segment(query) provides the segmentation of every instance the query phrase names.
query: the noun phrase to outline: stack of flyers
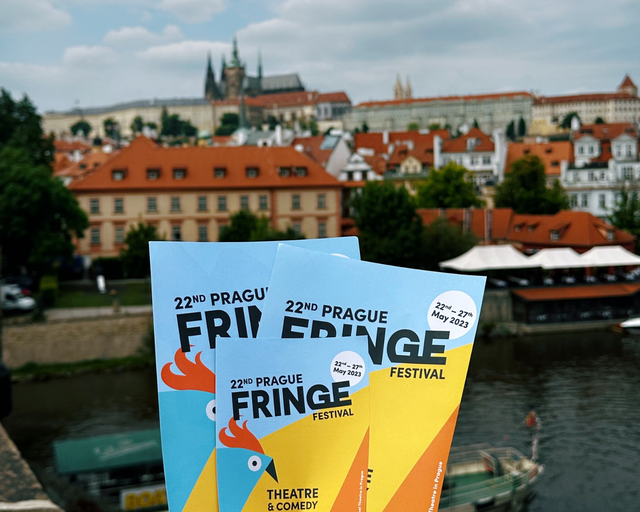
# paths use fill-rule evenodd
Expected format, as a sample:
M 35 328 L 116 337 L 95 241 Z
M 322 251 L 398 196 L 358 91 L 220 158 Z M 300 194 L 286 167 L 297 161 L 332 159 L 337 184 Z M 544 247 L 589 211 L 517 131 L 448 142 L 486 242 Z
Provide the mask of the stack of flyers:
M 221 512 L 297 510 L 395 512 L 436 511 L 482 303 L 485 278 L 414 270 L 359 261 L 357 239 L 344 238 L 281 243 L 199 244 L 160 242 L 151 244 L 153 299 L 162 441 L 169 512 Z

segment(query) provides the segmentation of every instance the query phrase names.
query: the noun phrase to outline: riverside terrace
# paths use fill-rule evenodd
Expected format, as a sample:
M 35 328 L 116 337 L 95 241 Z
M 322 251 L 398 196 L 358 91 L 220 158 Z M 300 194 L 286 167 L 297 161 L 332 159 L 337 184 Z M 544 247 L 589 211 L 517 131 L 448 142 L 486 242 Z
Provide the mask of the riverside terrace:
M 488 287 L 505 288 L 510 285 L 515 287 L 510 292 L 511 314 L 508 320 L 526 324 L 567 323 L 598 321 L 609 323 L 613 321 L 640 315 L 640 283 L 636 282 L 640 275 L 640 257 L 619 246 L 596 247 L 581 255 L 569 248 L 543 249 L 533 256 L 526 257 L 511 245 L 477 246 L 461 256 L 441 263 L 441 269 L 484 274 L 488 276 Z

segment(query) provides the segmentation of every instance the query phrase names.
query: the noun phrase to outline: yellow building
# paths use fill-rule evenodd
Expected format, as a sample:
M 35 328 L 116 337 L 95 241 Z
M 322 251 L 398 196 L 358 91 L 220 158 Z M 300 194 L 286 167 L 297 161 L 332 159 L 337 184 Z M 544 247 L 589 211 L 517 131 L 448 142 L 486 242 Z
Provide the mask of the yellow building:
M 151 223 L 166 240 L 186 241 L 217 241 L 220 231 L 229 224 L 231 215 L 243 208 L 268 218 L 272 226 L 281 231 L 290 227 L 308 238 L 340 236 L 340 182 L 310 158 L 291 147 L 180 147 L 164 148 L 141 136 L 91 174 L 71 183 L 69 187 L 89 216 L 90 226 L 84 238 L 78 241 L 78 253 L 86 257 L 118 256 L 128 230 L 139 222 Z

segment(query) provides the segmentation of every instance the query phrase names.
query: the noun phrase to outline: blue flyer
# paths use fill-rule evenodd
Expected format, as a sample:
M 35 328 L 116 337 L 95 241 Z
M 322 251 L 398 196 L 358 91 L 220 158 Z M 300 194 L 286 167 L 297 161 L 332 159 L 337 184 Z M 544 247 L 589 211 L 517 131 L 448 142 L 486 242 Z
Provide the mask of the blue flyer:
M 161 433 L 167 495 L 170 512 L 217 511 L 215 460 L 215 400 L 216 384 L 214 351 L 217 339 L 226 337 L 247 338 L 256 336 L 278 242 L 217 243 L 179 242 L 150 242 L 150 249 L 153 310 Z M 342 255 L 348 258 L 360 258 L 357 237 L 292 241 L 287 243 L 317 251 Z

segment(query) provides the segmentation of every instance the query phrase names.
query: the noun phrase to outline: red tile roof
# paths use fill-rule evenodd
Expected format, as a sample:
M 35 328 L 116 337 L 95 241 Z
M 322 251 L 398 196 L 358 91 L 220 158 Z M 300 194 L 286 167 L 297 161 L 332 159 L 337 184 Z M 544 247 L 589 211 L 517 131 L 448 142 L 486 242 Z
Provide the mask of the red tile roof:
M 609 297 L 621 297 L 633 295 L 640 291 L 640 284 L 634 283 L 621 283 L 617 284 L 610 284 L 590 285 L 570 287 L 563 287 L 528 289 L 513 289 L 512 293 L 528 301 L 546 301 L 576 299 L 589 299 Z
M 364 108 L 394 106 L 407 105 L 417 103 L 422 103 L 438 101 L 468 101 L 466 102 L 493 100 L 521 98 L 534 98 L 533 94 L 525 91 L 520 91 L 516 92 L 509 92 L 473 95 L 451 96 L 420 98 L 414 98 L 400 99 L 381 101 L 369 101 L 358 104 L 355 108 Z
M 556 96 L 544 96 L 536 98 L 533 105 L 557 104 L 590 101 L 622 100 L 637 99 L 637 97 L 625 92 L 616 92 L 614 93 L 592 93 L 568 95 Z
M 629 76 L 630 75 L 626 74 L 623 80 L 623 81 L 618 88 L 627 87 L 634 87 L 636 86 Z
M 84 158 L 78 162 L 73 163 L 65 168 L 54 172 L 54 176 L 58 177 L 67 176 L 71 177 L 75 179 L 86 174 L 90 174 L 110 159 L 115 156 L 116 153 L 105 153 L 101 151 L 90 153 L 84 156 Z
M 299 188 L 323 186 L 330 187 L 340 187 L 340 182 L 328 173 L 318 164 L 292 147 L 253 147 L 249 146 L 231 147 L 161 147 L 145 137 L 141 136 L 90 175 L 73 182 L 69 188 L 76 192 L 111 190 L 158 190 L 269 188 Z M 281 177 L 278 172 L 278 167 L 307 167 L 307 177 Z M 147 169 L 160 169 L 160 177 L 156 180 L 148 180 L 146 176 Z M 257 178 L 247 178 L 246 173 L 247 167 L 257 167 L 259 170 Z M 173 171 L 175 169 L 186 169 L 185 179 L 173 179 Z M 113 170 L 125 170 L 125 178 L 117 181 L 112 179 Z M 225 178 L 214 178 L 214 168 L 226 168 Z
M 66 152 L 71 153 L 77 150 L 82 152 L 86 152 L 91 150 L 91 145 L 78 141 L 69 141 L 62 139 L 56 139 L 54 142 L 55 151 L 60 152 Z
M 579 131 L 574 134 L 574 140 L 578 140 L 587 135 L 602 141 L 613 139 L 625 133 L 635 138 L 639 136 L 636 128 L 633 123 L 610 123 L 608 124 L 588 124 L 582 125 Z
M 374 155 L 372 156 L 362 156 L 365 160 L 378 175 L 384 175 L 387 167 L 387 162 L 385 158 L 379 155 Z
M 515 214 L 511 208 L 496 208 L 489 210 L 480 208 L 478 209 L 469 209 L 470 219 L 470 224 L 469 229 L 480 241 L 485 240 L 489 233 L 487 231 L 487 222 L 490 213 L 491 217 L 491 235 L 490 239 L 493 241 L 502 241 L 506 240 L 512 216 Z M 421 208 L 416 211 L 423 221 L 423 225 L 430 224 L 442 216 L 450 223 L 462 227 L 464 222 L 465 209 L 429 209 Z
M 511 171 L 511 164 L 515 161 L 527 155 L 534 155 L 539 157 L 545 165 L 545 173 L 549 176 L 559 175 L 561 171 L 561 161 L 573 162 L 573 146 L 571 142 L 565 141 L 557 141 L 559 142 L 535 143 L 531 144 L 525 143 L 510 143 L 508 146 L 505 170 L 507 173 Z
M 299 137 L 294 139 L 291 144 L 292 147 L 296 148 L 296 146 L 301 145 L 305 154 L 324 167 L 329 158 L 334 150 L 320 149 L 320 147 L 324 139 L 324 135 L 317 135 L 319 136 L 305 137 Z
M 468 151 L 467 146 L 467 141 L 474 138 L 479 140 L 479 143 L 474 147 L 472 151 L 477 152 L 490 152 L 494 151 L 495 147 L 494 143 L 490 137 L 479 129 L 474 127 L 469 130 L 469 132 L 454 139 L 447 140 L 443 142 L 442 151 L 444 153 L 459 153 Z
M 354 149 L 364 148 L 373 149 L 376 155 L 388 153 L 388 149 L 390 144 L 405 144 L 409 141 L 413 141 L 415 144 L 422 143 L 427 145 L 431 144 L 431 150 L 433 147 L 433 137 L 437 135 L 444 139 L 449 139 L 449 132 L 446 128 L 445 129 L 432 130 L 427 134 L 416 131 L 388 132 L 388 136 L 389 144 L 383 143 L 383 132 L 354 133 Z
M 266 108 L 285 107 L 290 107 L 308 105 L 315 105 L 318 101 L 318 97 L 319 95 L 317 91 L 295 91 L 297 92 L 292 92 L 264 95 L 253 98 L 259 101 L 261 105 Z
M 412 156 L 425 165 L 432 166 L 434 161 L 433 152 L 433 140 L 431 137 L 431 141 L 417 142 L 411 150 L 409 145 L 401 144 L 396 145 L 388 161 L 389 166 L 394 167 L 401 164 L 404 160 L 410 156 Z
M 318 103 L 326 102 L 335 103 L 351 103 L 350 99 L 346 93 L 341 91 L 342 92 L 324 93 L 320 93 L 317 98 Z

